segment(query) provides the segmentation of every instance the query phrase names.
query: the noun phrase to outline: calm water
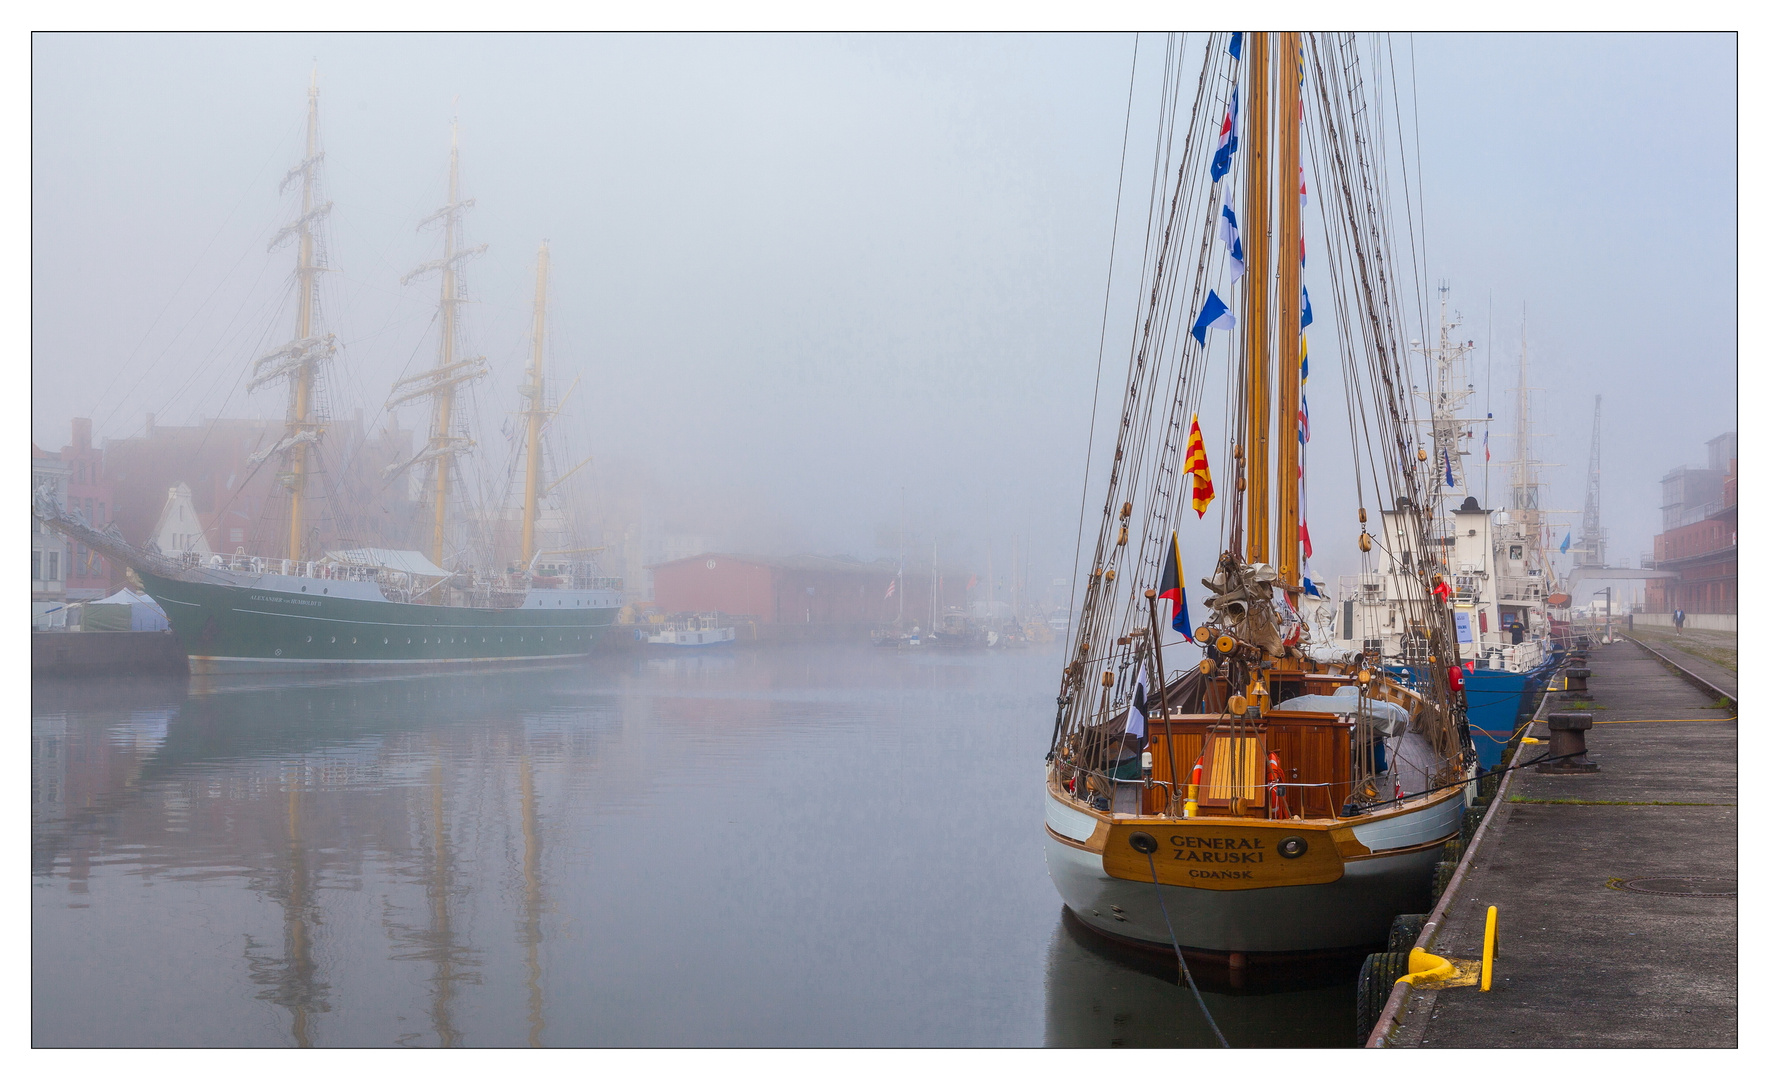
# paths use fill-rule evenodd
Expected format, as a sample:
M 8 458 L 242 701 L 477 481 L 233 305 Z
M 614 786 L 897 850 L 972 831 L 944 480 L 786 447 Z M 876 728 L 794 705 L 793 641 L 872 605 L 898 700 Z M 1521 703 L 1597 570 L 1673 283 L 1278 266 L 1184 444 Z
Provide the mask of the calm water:
M 38 681 L 33 687 L 33 1026 L 37 1045 L 1208 1045 L 1208 1033 L 1170 967 L 1115 950 L 1065 919 L 1042 859 L 1042 761 L 1051 722 L 1056 653 L 903 654 L 863 646 L 662 658 L 620 652 L 568 671 L 329 682 Z M 1344 976 L 1278 993 L 1206 995 L 1235 1045 L 1349 1045 L 1353 995 Z

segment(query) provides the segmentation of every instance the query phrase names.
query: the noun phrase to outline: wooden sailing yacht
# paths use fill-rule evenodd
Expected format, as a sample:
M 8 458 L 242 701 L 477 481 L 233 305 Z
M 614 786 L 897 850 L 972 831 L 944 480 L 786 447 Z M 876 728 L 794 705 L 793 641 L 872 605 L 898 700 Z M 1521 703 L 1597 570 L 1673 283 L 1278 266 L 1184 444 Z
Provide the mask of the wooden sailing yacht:
M 285 382 L 288 395 L 285 434 L 250 460 L 254 468 L 276 460 L 287 497 L 287 541 L 279 552 L 202 557 L 196 552 L 167 553 L 130 544 L 112 527 L 102 534 L 47 492 L 35 493 L 33 511 L 45 524 L 136 571 L 146 591 L 160 603 L 198 675 L 257 670 L 294 671 L 389 666 L 405 669 L 464 663 L 533 663 L 589 654 L 623 603 L 620 580 L 600 577 L 585 548 L 544 553 L 535 547 L 534 522 L 547 493 L 540 449 L 542 422 L 551 415 L 540 367 L 546 329 L 547 251 L 543 248 L 537 278 L 533 360 L 524 386 L 529 432 L 523 563 L 500 572 L 472 566 L 469 544 L 450 543 L 457 462 L 474 445 L 454 400 L 458 388 L 487 374 L 485 358 L 459 355 L 460 264 L 486 248 L 461 243 L 461 219 L 474 200 L 460 197 L 458 131 L 451 144 L 447 203 L 421 224 L 442 224 L 443 255 L 407 275 L 405 280 L 437 272 L 441 278 L 441 340 L 435 365 L 395 384 L 388 407 L 428 398 L 432 403 L 429 439 L 413 458 L 388 468 L 389 480 L 415 468 L 427 469 L 432 515 L 429 553 L 357 545 L 322 551 L 310 510 L 315 456 L 323 450 L 326 422 L 318 397 L 322 371 L 338 352 L 336 337 L 317 327 L 317 288 L 323 267 L 316 231 L 332 206 L 319 200 L 318 81 L 309 87 L 305 155 L 283 180 L 301 184 L 300 211 L 271 244 L 297 239 L 295 332 L 292 341 L 254 362 L 249 390 Z M 537 574 L 541 554 L 559 557 Z
M 1056 889 L 1085 926 L 1121 939 L 1225 958 L 1351 950 L 1383 941 L 1394 914 L 1424 909 L 1443 844 L 1456 835 L 1477 766 L 1447 670 L 1458 662 L 1447 610 L 1431 590 L 1439 566 L 1428 544 L 1427 452 L 1412 439 L 1395 260 L 1388 247 L 1385 169 L 1356 36 L 1264 32 L 1208 36 L 1190 109 L 1179 72 L 1189 43 L 1169 38 L 1155 185 L 1135 339 L 1086 590 L 1062 679 L 1046 777 L 1046 859 Z M 1343 651 L 1323 632 L 1322 597 L 1306 569 L 1306 330 L 1313 317 L 1304 284 L 1302 114 L 1308 88 L 1317 206 L 1326 223 L 1315 246 L 1334 289 L 1354 440 L 1359 444 L 1360 494 L 1404 510 L 1390 540 L 1407 579 L 1407 609 L 1430 647 L 1425 679 L 1411 689 L 1386 673 L 1378 658 Z M 1187 481 L 1201 522 L 1206 506 L 1201 443 L 1192 438 L 1213 345 L 1228 357 L 1225 429 L 1232 465 L 1213 572 L 1188 582 L 1179 563 L 1178 514 Z M 1204 624 L 1191 633 L 1185 587 L 1208 590 Z M 1365 525 L 1358 544 L 1367 557 L 1375 542 Z M 1243 314 L 1234 340 L 1231 306 Z

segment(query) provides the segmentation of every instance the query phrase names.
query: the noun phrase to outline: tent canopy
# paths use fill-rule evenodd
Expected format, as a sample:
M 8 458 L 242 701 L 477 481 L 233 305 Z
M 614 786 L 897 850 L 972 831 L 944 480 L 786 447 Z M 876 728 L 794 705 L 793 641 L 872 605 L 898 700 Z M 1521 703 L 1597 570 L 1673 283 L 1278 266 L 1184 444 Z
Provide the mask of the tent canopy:
M 361 548 L 326 552 L 326 559 L 341 564 L 386 570 L 420 577 L 443 578 L 452 576 L 449 571 L 437 566 L 417 551 L 365 547 Z
M 143 605 L 158 609 L 159 605 L 150 597 L 144 594 L 135 593 L 125 588 L 103 599 L 88 602 L 88 606 L 99 604 L 120 604 Z
M 108 597 L 85 604 L 82 619 L 83 628 L 87 630 L 112 630 L 155 631 L 167 629 L 170 624 L 162 608 L 149 596 L 123 589 Z

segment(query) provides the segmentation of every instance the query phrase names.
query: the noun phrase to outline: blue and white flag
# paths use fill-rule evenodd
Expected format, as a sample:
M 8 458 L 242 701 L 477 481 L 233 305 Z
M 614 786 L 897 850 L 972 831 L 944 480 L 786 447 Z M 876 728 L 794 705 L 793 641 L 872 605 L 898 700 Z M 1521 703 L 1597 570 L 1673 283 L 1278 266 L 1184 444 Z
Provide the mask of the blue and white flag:
M 1300 326 L 1305 330 L 1314 320 L 1311 304 L 1307 290 L 1305 285 L 1301 291 L 1302 312 Z
M 1212 182 L 1218 182 L 1228 172 L 1233 154 L 1238 147 L 1238 84 L 1231 90 L 1231 99 L 1219 135 L 1219 146 L 1212 160 L 1211 171 Z
M 1211 328 L 1232 329 L 1235 325 L 1235 318 L 1227 306 L 1212 288 L 1209 292 L 1202 309 L 1192 329 L 1192 334 L 1202 347 L 1206 343 L 1206 332 Z
M 1241 53 L 1243 36 L 1243 32 L 1232 32 L 1228 49 L 1229 55 L 1237 60 L 1241 59 Z
M 1238 231 L 1238 220 L 1233 203 L 1232 187 L 1225 189 L 1220 230 L 1221 240 L 1229 252 L 1229 262 L 1231 270 L 1231 284 L 1246 272 L 1244 254 Z

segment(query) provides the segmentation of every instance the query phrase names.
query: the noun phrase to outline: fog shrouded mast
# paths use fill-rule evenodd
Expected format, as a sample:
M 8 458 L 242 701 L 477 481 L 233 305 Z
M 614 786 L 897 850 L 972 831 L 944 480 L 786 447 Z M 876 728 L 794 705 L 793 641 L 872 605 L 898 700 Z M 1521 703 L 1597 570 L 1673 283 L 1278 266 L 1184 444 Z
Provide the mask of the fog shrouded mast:
M 293 236 L 298 240 L 296 276 L 297 299 L 295 336 L 291 341 L 256 361 L 247 391 L 286 378 L 290 386 L 284 435 L 276 444 L 252 456 L 250 463 L 254 466 L 272 455 L 282 454 L 286 468 L 279 478 L 290 497 L 286 557 L 298 561 L 308 554 L 304 536 L 308 528 L 307 484 L 310 471 L 309 448 L 318 443 L 323 432 L 316 403 L 318 366 L 336 353 L 335 335 L 315 333 L 317 276 L 325 269 L 318 256 L 315 227 L 330 211 L 332 203 L 318 203 L 318 167 L 324 157 L 318 147 L 318 91 L 316 70 L 310 79 L 304 158 L 283 177 L 282 188 L 299 179 L 301 187 L 300 214 L 276 234 L 269 246 L 272 251 Z
M 459 308 L 465 301 L 458 274 L 459 265 L 485 251 L 488 245 L 461 246 L 461 224 L 464 213 L 476 200 L 460 198 L 458 121 L 452 129 L 447 204 L 419 223 L 419 229 L 439 222 L 443 232 L 443 257 L 424 264 L 402 278 L 403 284 L 436 271 L 441 275 L 440 317 L 441 333 L 436 364 L 427 371 L 395 383 L 387 405 L 389 409 L 426 396 L 434 399 L 429 443 L 415 458 L 387 470 L 389 476 L 420 462 L 431 462 L 431 494 L 433 514 L 431 561 L 444 566 L 446 530 L 452 475 L 456 458 L 475 446 L 469 435 L 455 433 L 454 401 L 457 387 L 487 375 L 484 356 L 459 358 Z
M 541 495 L 542 436 L 545 424 L 551 414 L 546 405 L 544 373 L 544 350 L 549 259 L 549 245 L 543 241 L 538 254 L 532 354 L 527 380 L 519 390 L 527 400 L 524 412 L 526 420 L 526 463 L 521 556 L 523 568 L 530 567 L 537 554 L 535 533 Z

